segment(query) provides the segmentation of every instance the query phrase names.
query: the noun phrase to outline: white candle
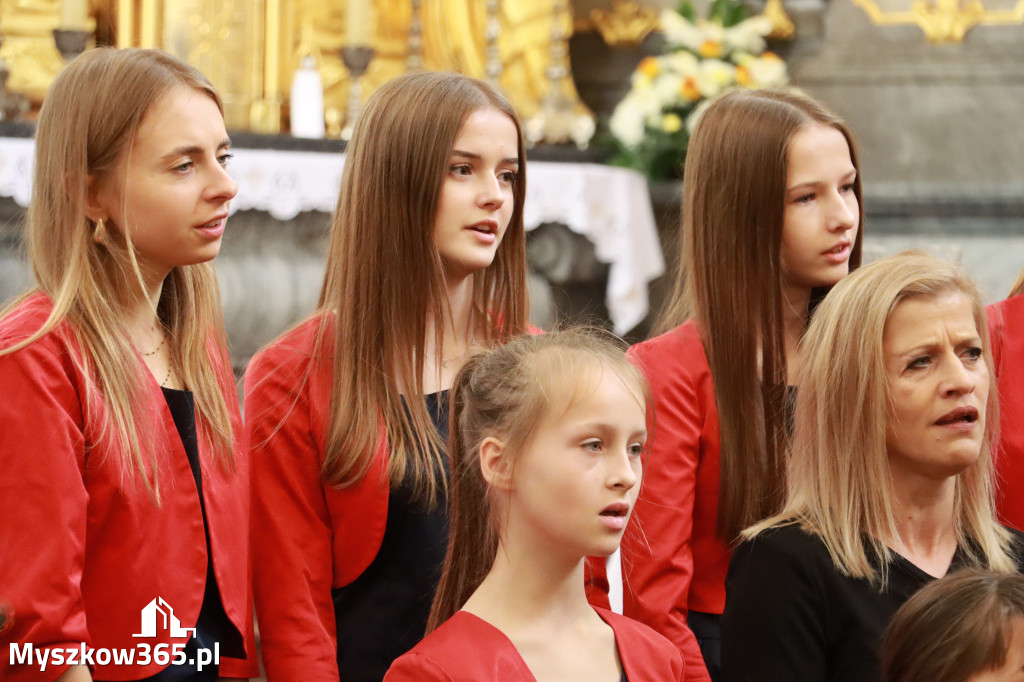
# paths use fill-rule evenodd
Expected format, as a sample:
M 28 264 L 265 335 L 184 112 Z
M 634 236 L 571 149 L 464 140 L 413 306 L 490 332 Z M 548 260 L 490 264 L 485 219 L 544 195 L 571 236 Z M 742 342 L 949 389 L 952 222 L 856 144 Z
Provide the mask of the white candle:
M 371 22 L 372 0 L 347 0 L 346 13 L 346 46 L 371 46 Z
M 67 30 L 86 30 L 88 22 L 89 13 L 88 0 L 62 0 L 61 5 L 61 14 L 60 27 Z

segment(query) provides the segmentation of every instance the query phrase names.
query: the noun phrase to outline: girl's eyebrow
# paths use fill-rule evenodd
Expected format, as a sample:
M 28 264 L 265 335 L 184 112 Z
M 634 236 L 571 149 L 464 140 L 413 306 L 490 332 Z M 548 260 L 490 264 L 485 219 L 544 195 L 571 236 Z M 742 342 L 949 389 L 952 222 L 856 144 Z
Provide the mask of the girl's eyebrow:
M 480 160 L 483 158 L 480 154 L 459 150 L 452 150 L 452 156 L 459 156 L 474 160 Z M 502 164 L 518 165 L 519 161 L 518 157 L 508 157 L 501 160 Z
M 163 159 L 169 159 L 181 156 L 190 156 L 202 154 L 204 150 L 200 145 L 185 145 L 176 148 L 161 157 Z M 231 143 L 229 139 L 225 138 L 217 147 L 218 150 L 231 147 Z

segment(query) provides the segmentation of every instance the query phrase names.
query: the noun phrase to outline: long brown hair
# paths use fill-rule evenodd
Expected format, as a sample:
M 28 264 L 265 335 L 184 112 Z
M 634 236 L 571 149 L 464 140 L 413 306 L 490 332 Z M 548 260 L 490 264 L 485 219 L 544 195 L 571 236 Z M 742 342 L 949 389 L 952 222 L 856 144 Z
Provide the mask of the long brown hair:
M 650 393 L 644 376 L 626 357 L 624 343 L 607 331 L 585 328 L 572 328 L 535 336 L 523 335 L 502 346 L 471 358 L 457 375 L 452 389 L 449 440 L 451 483 L 449 500 L 450 534 L 444 567 L 428 621 L 428 634 L 459 610 L 487 576 L 498 552 L 500 522 L 480 465 L 480 446 L 487 436 L 499 437 L 514 460 L 528 447 L 544 415 L 569 410 L 575 397 L 587 391 L 600 370 L 614 372 L 631 388 L 650 414 Z
M 149 447 L 154 425 L 147 389 L 148 371 L 129 340 L 123 312 L 125 302 L 145 292 L 128 229 L 107 227 L 108 238 L 99 243 L 93 238 L 95 227 L 85 214 L 89 179 L 111 174 L 119 160 L 130 154 L 140 124 L 150 108 L 175 87 L 188 87 L 211 98 L 222 112 L 221 100 L 208 80 L 191 66 L 159 50 L 97 48 L 85 52 L 61 70 L 48 92 L 38 117 L 33 192 L 27 216 L 28 255 L 37 286 L 10 304 L 1 315 L 5 317 L 37 290 L 47 294 L 54 306 L 48 318 L 37 332 L 0 352 L 8 354 L 36 341 L 64 321 L 83 351 L 73 359 L 87 380 L 84 398 L 87 420 L 97 424 L 96 440 L 109 439 L 119 456 L 123 484 L 138 477 L 155 500 L 160 501 L 155 451 Z M 165 281 L 156 313 L 167 334 L 172 366 L 194 395 L 199 437 L 211 446 L 222 465 L 233 467 L 232 428 L 224 391 L 231 392 L 232 378 L 216 371 L 210 353 L 227 363 L 219 290 L 212 263 L 175 267 Z M 123 281 L 140 285 L 137 291 L 125 291 Z
M 488 83 L 454 74 L 425 72 L 400 77 L 381 86 L 368 101 L 357 122 L 347 154 L 338 203 L 332 222 L 326 274 L 318 306 L 323 321 L 317 345 L 317 358 L 333 351 L 333 386 L 323 471 L 327 483 L 348 486 L 363 478 L 377 450 L 383 421 L 390 447 L 390 477 L 394 485 L 410 477 L 415 497 L 432 503 L 443 486 L 443 450 L 423 400 L 402 401 L 402 396 L 421 396 L 426 334 L 434 333 L 439 355 L 444 325 L 450 318 L 443 266 L 433 239 L 433 227 L 451 149 L 464 121 L 475 110 L 492 107 L 506 114 L 516 125 L 520 167 L 513 187 L 514 205 L 511 218 L 492 265 L 474 275 L 471 326 L 479 343 L 492 344 L 524 332 L 528 319 L 523 211 L 525 196 L 525 155 L 521 127 L 512 106 Z M 427 329 L 428 311 L 432 313 L 435 329 Z
M 1024 576 L 1000 574 L 977 570 L 966 570 L 930 583 L 914 595 L 897 611 L 886 631 L 882 648 L 882 669 L 884 682 L 966 682 L 975 675 L 1004 665 L 1014 626 L 1024 627 Z
M 886 324 L 895 307 L 907 299 L 928 300 L 948 292 L 959 292 L 969 299 L 990 380 L 986 398 L 984 438 L 977 461 L 956 477 L 953 525 L 959 545 L 974 565 L 1005 573 L 1015 570 L 1008 553 L 1010 534 L 994 519 L 991 447 L 998 424 L 998 397 L 984 307 L 977 289 L 962 268 L 919 252 L 907 252 L 864 266 L 835 286 L 818 308 L 803 339 L 803 370 L 796 410 L 795 429 L 788 463 L 786 504 L 779 513 L 756 524 L 742 534 L 749 539 L 767 528 L 798 523 L 821 539 L 841 574 L 885 584 L 890 550 L 886 541 L 897 541 L 896 504 L 886 442 L 890 400 L 882 341 Z
M 785 91 L 761 90 L 732 92 L 712 103 L 701 117 L 688 148 L 683 184 L 682 251 L 673 292 L 656 328 L 660 331 L 670 330 L 692 316 L 700 332 L 712 374 L 720 423 L 721 457 L 718 533 L 731 542 L 743 528 L 777 511 L 784 496 L 784 455 L 786 444 L 786 366 L 782 293 L 783 276 L 781 250 L 790 141 L 795 133 L 814 122 L 836 128 L 845 136 L 857 175 L 854 186 L 863 226 L 863 206 L 857 151 L 853 135 L 845 123 L 812 99 Z M 862 230 L 858 230 L 850 259 L 851 269 L 860 265 Z M 823 297 L 827 289 L 812 291 L 811 306 Z

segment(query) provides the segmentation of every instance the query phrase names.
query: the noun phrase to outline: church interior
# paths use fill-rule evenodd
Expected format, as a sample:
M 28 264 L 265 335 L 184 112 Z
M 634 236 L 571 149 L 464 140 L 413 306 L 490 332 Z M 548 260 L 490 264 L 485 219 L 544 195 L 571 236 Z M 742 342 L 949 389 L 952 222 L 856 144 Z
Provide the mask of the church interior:
M 31 281 L 19 238 L 30 190 L 33 120 L 51 80 L 69 58 L 96 45 L 159 47 L 207 73 L 221 94 L 236 156 L 231 170 L 240 186 L 228 235 L 217 263 L 234 366 L 240 371 L 252 353 L 312 309 L 323 270 L 328 220 L 335 203 L 346 139 L 361 103 L 383 82 L 412 69 L 452 70 L 494 82 L 506 93 L 522 120 L 531 148 L 526 214 L 534 322 L 543 327 L 564 319 L 598 321 L 631 340 L 644 339 L 665 295 L 678 250 L 682 153 L 678 141 L 688 115 L 712 88 L 784 84 L 808 92 L 850 122 L 859 140 L 865 204 L 865 262 L 918 247 L 964 264 L 991 302 L 1004 296 L 1019 269 L 1024 248 L 1024 78 L 1024 0 L 917 0 L 757 0 L 696 4 L 693 24 L 709 44 L 688 49 L 703 63 L 730 66 L 672 105 L 663 106 L 664 131 L 633 125 L 641 138 L 623 141 L 630 98 L 663 56 L 686 52 L 675 0 L 1 0 L 0 10 L 0 298 L 7 300 Z M 714 53 L 714 41 L 742 30 L 753 35 L 751 46 L 734 55 Z M 650 143 L 662 156 L 654 162 L 635 151 Z M 736 13 L 722 32 L 723 8 Z

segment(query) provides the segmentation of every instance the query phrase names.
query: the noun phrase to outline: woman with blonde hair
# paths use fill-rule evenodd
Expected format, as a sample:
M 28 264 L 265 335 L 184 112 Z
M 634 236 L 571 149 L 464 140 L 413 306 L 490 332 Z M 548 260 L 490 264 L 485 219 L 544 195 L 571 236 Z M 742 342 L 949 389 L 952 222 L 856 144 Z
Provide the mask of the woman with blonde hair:
M 999 436 L 995 460 L 997 487 L 997 511 L 1002 522 L 1019 530 L 1024 530 L 1024 271 L 1022 271 L 1005 300 L 988 306 L 987 311 L 992 342 L 994 369 L 998 382 L 1000 405 L 1000 419 Z
M 207 80 L 190 66 L 160 51 L 94 49 L 74 60 L 56 77 L 38 116 L 33 194 L 28 213 L 27 242 L 36 285 L 0 314 L 0 468 L 0 498 L 7 501 L 0 526 L 0 602 L 10 605 L 3 641 L 29 647 L 29 656 L 0 660 L 0 677 L 6 680 L 50 679 L 193 680 L 256 676 L 255 659 L 241 660 L 254 653 L 247 534 L 249 500 L 247 455 L 237 446 L 241 425 L 222 325 L 218 286 L 211 261 L 219 251 L 230 203 L 238 188 L 224 169 L 230 156 L 220 98 Z
M 1024 682 L 1024 576 L 999 574 L 977 570 L 965 570 L 927 585 L 900 607 L 887 628 L 882 647 L 882 680 L 888 682 Z
M 626 359 L 622 343 L 606 334 L 572 329 L 538 336 L 523 336 L 470 360 L 456 378 L 452 392 L 451 477 L 451 533 L 443 574 L 432 609 L 427 638 L 392 665 L 385 682 L 532 682 L 536 680 L 681 681 L 684 666 L 672 644 L 646 626 L 588 603 L 583 580 L 585 557 L 610 555 L 617 548 L 637 495 L 647 440 L 649 394 L 642 374 Z
M 797 679 L 806 681 L 878 679 L 880 638 L 894 611 L 921 587 L 952 570 L 976 566 L 1005 574 L 1016 573 L 1024 560 L 1022 540 L 998 524 L 993 515 L 990 443 L 998 412 L 984 309 L 975 286 L 958 266 L 910 251 L 863 267 L 834 288 L 820 305 L 804 337 L 803 365 L 787 479 L 787 500 L 782 512 L 746 530 L 730 564 L 723 627 L 723 678 L 728 681 Z
M 856 146 L 849 127 L 819 103 L 791 92 L 765 90 L 732 92 L 713 102 L 704 112 L 691 139 L 685 166 L 681 255 L 675 288 L 659 324 L 662 334 L 630 349 L 649 377 L 658 417 L 658 432 L 636 514 L 636 522 L 622 543 L 624 613 L 653 627 L 678 645 L 688 663 L 703 657 L 708 670 L 692 664 L 687 671 L 690 679 L 716 678 L 719 656 L 719 621 L 725 602 L 724 584 L 731 546 L 742 529 L 779 510 L 784 492 L 784 452 L 788 438 L 790 391 L 799 363 L 797 345 L 818 300 L 860 262 L 863 214 Z
M 392 661 L 421 639 L 447 545 L 446 492 L 447 391 L 456 372 L 473 353 L 526 331 L 528 322 L 524 229 L 525 161 L 521 129 L 511 105 L 489 84 L 458 75 L 425 72 L 397 78 L 376 90 L 359 117 L 348 150 L 337 209 L 333 218 L 326 274 L 317 313 L 255 356 L 246 376 L 246 417 L 253 462 L 253 535 L 255 596 L 265 665 L 270 678 L 380 680 Z

